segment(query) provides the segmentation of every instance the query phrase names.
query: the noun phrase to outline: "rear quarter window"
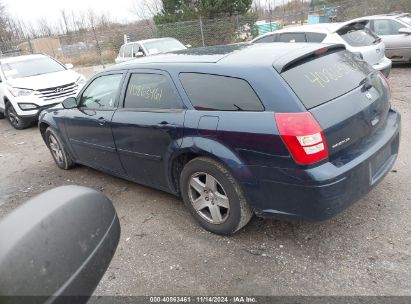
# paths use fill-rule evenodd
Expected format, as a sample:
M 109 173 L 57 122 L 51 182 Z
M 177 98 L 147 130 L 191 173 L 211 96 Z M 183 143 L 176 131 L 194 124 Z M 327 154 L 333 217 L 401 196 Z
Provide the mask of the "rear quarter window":
M 254 91 L 248 82 L 242 79 L 217 75 L 194 73 L 181 73 L 179 77 L 186 92 L 194 108 L 198 110 L 221 111 L 264 111 L 264 107 Z
M 325 39 L 327 35 L 323 33 L 321 33 L 307 32 L 306 35 L 307 42 L 316 43 L 320 43 Z
M 302 42 L 306 42 L 305 33 L 282 33 L 284 34 L 280 34 L 279 42 L 295 43 Z
M 264 37 L 263 37 L 255 41 L 254 43 L 269 43 L 274 42 L 274 35 L 269 35 Z
M 379 37 L 374 34 L 366 27 L 361 23 L 349 25 L 343 27 L 336 33 L 341 36 L 344 41 L 353 47 L 360 47 L 373 45 L 377 41 L 379 40 Z
M 360 84 L 368 75 L 375 71 L 364 61 L 358 60 L 356 56 L 352 53 L 347 51 L 341 51 L 318 57 L 312 60 L 296 66 L 286 71 L 281 74 L 308 110 L 343 95 L 360 86 Z

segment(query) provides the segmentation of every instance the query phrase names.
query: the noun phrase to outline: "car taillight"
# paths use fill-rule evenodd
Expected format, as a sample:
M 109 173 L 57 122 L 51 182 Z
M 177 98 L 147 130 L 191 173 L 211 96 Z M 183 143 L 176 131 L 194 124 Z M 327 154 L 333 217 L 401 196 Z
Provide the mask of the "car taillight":
M 310 112 L 303 112 L 299 113 L 275 113 L 275 118 L 280 135 L 297 164 L 306 165 L 315 163 L 328 158 L 328 150 L 324 133 L 320 126 Z
M 380 71 L 379 70 L 379 74 L 381 78 L 385 83 L 388 88 L 388 98 L 391 99 L 392 93 L 391 85 L 390 82 L 386 76 Z

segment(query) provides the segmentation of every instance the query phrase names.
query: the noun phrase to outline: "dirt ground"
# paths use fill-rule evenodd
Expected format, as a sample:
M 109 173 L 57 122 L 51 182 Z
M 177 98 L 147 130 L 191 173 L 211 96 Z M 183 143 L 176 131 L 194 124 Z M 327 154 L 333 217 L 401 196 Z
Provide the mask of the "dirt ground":
M 318 223 L 294 222 L 256 219 L 233 237 L 222 237 L 209 233 L 198 227 L 180 201 L 171 195 L 109 176 L 85 167 L 79 166 L 69 171 L 60 170 L 55 165 L 36 127 L 17 132 L 4 120 L 0 120 L 0 218 L 36 194 L 60 185 L 77 184 L 91 187 L 102 191 L 112 199 L 120 219 L 122 228 L 121 240 L 113 261 L 96 291 L 97 295 L 318 295 L 411 295 L 411 152 L 411 64 L 397 66 L 393 71 L 391 79 L 393 90 L 393 106 L 401 112 L 403 121 L 400 154 L 393 171 L 368 195 L 348 210 L 333 219 Z

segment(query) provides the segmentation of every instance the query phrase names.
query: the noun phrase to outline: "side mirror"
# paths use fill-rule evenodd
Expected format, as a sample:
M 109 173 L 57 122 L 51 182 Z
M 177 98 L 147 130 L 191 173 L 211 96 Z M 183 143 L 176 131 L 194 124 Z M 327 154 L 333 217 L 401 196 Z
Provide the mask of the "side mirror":
M 74 68 L 73 64 L 69 63 L 64 65 L 66 66 L 65 67 L 68 69 L 73 69 Z
M 397 31 L 401 34 L 411 35 L 411 28 L 401 28 Z
M 70 97 L 66 99 L 62 102 L 63 107 L 66 109 L 70 109 L 77 108 L 77 99 L 74 97 Z
M 144 53 L 140 51 L 135 53 L 134 52 L 134 56 L 135 58 L 144 57 Z
M 189 44 L 184 45 L 188 48 L 192 48 L 192 46 L 193 45 Z
M 0 222 L 0 294 L 3 298 L 0 303 L 14 303 L 22 301 L 26 303 L 52 303 L 59 302 L 64 297 L 73 297 L 72 302 L 79 303 L 86 303 L 104 274 L 114 254 L 119 241 L 120 233 L 120 224 L 114 208 L 110 200 L 103 194 L 92 189 L 78 186 L 64 186 L 45 192 L 32 199 L 17 209 Z M 30 295 L 30 299 L 23 298 Z

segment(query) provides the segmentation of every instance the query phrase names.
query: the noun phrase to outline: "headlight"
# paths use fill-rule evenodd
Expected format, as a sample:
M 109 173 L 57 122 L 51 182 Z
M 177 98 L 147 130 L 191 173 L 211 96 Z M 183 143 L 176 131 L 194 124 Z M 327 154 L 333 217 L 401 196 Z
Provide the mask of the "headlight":
M 84 76 L 80 76 L 76 82 L 78 85 L 84 85 L 86 82 L 86 78 Z
M 19 106 L 21 110 L 33 110 L 38 108 L 38 106 L 34 104 L 30 103 L 18 103 Z
M 33 92 L 33 90 L 24 89 L 18 88 L 9 87 L 8 89 L 13 96 L 15 97 L 30 96 Z

